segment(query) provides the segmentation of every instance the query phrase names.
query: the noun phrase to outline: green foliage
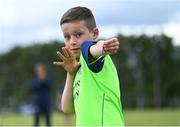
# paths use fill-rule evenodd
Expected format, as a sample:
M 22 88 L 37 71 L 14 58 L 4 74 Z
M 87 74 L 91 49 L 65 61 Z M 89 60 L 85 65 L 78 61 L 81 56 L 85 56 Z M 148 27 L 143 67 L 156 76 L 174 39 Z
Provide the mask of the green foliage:
M 39 62 L 43 62 L 47 67 L 50 76 L 52 76 L 54 80 L 53 92 L 53 98 L 55 98 L 55 94 L 57 93 L 59 85 L 65 77 L 65 72 L 57 67 L 54 66 L 53 63 L 54 60 L 58 60 L 58 57 L 56 56 L 56 52 L 63 44 L 59 42 L 55 41 L 49 43 L 45 44 L 37 44 L 27 47 L 16 47 L 14 48 L 9 52 L 7 54 L 1 55 L 0 60 L 1 65 L 0 68 L 0 106 L 3 107 L 8 107 L 8 106 L 16 108 L 18 106 L 23 103 L 29 103 L 31 100 L 31 98 L 30 81 L 33 75 L 33 73 L 34 65 L 38 63 Z
M 180 58 L 180 51 L 179 47 L 175 47 L 172 43 L 172 39 L 164 35 L 156 36 L 149 37 L 145 35 L 137 36 L 130 36 L 126 37 L 122 35 L 119 35 L 118 38 L 120 42 L 120 49 L 118 53 L 112 57 L 114 61 L 118 70 L 119 76 L 121 80 L 121 88 L 124 107 L 135 107 L 139 108 L 150 107 L 157 107 L 176 106 L 180 106 L 180 103 L 177 102 L 180 101 L 180 95 L 178 91 L 180 90 L 180 86 L 177 84 L 180 84 L 180 80 L 178 77 L 180 73 L 178 65 L 180 65 L 178 62 Z

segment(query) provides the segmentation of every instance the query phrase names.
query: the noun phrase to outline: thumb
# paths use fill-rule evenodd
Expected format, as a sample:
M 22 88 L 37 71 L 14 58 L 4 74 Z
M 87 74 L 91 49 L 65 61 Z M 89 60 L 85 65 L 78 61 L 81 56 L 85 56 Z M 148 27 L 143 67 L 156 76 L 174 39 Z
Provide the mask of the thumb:
M 79 67 L 81 65 L 80 60 L 78 63 L 77 61 L 77 66 Z

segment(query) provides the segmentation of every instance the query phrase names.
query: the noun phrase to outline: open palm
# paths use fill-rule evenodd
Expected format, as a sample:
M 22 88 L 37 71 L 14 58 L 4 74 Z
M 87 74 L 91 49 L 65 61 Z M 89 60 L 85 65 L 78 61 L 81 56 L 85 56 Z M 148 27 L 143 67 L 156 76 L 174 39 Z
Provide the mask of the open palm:
M 62 61 L 63 62 L 58 62 L 54 61 L 56 62 L 52 62 L 56 65 L 63 67 L 67 72 L 71 73 L 75 73 L 79 67 L 80 65 L 80 64 L 76 59 L 74 55 L 70 52 L 68 48 L 64 47 L 62 47 L 63 54 L 59 51 L 57 51 L 57 55 L 59 56 Z

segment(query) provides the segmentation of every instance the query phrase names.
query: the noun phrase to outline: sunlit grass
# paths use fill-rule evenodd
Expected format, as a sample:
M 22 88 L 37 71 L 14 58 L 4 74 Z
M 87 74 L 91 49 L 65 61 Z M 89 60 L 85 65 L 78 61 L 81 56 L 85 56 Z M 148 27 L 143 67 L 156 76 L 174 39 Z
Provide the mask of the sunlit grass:
M 180 109 L 171 109 L 157 110 L 147 109 L 145 110 L 125 110 L 124 113 L 125 121 L 127 126 L 180 126 Z M 33 125 L 33 116 L 29 115 L 25 115 L 14 113 L 7 113 L 3 114 L 0 114 L 0 126 L 14 126 L 12 125 L 21 126 L 29 126 Z M 72 116 L 65 116 L 62 114 L 57 112 L 52 114 L 52 125 L 56 126 L 71 125 L 71 126 L 74 125 L 74 117 Z M 41 125 L 46 125 L 43 123 L 45 123 L 44 119 L 41 119 Z
M 15 113 L 6 113 L 4 114 L 0 114 L 0 126 L 15 126 L 13 125 L 18 126 L 33 126 L 33 116 L 31 115 L 26 115 Z M 66 116 L 60 113 L 56 112 L 57 113 L 53 113 L 52 116 L 51 121 L 53 126 L 61 126 L 70 125 L 70 126 L 74 125 L 74 116 L 70 115 L 72 116 Z M 45 121 L 44 117 L 41 117 L 40 121 L 40 125 L 45 126 Z
M 180 126 L 180 109 L 168 109 L 154 110 L 151 109 L 147 110 L 126 110 L 124 113 L 126 124 L 126 125 L 131 126 Z

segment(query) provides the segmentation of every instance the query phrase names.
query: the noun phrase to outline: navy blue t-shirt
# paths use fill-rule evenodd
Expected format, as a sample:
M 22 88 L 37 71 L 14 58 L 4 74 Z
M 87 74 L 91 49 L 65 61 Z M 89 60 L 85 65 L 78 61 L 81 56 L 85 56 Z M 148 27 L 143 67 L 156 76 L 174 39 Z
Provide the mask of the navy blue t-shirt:
M 52 79 L 49 77 L 48 76 L 45 80 L 41 80 L 36 77 L 38 76 L 33 76 L 32 80 L 31 81 L 31 88 L 34 94 L 34 101 L 35 105 L 43 106 L 44 105 L 50 105 L 50 95 L 52 84 Z

